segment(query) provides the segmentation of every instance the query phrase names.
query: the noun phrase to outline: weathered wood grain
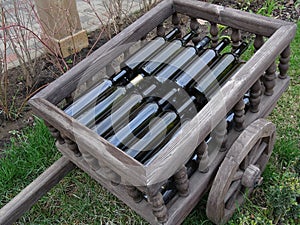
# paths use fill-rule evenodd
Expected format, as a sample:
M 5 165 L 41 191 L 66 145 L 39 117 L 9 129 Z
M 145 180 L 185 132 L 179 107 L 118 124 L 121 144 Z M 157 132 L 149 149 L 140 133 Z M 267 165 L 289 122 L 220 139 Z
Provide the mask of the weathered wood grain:
M 62 135 L 69 138 L 77 143 L 79 149 L 87 149 L 91 155 L 92 155 L 100 162 L 106 165 L 109 165 L 111 169 L 121 176 L 123 180 L 128 180 L 128 182 L 135 186 L 145 186 L 146 179 L 145 176 L 145 171 L 142 165 L 137 161 L 129 156 L 124 152 L 111 145 L 111 144 L 96 133 L 84 126 L 79 123 L 74 119 L 68 116 L 61 110 L 56 107 L 46 100 L 39 98 L 40 99 L 35 98 L 30 100 L 33 111 L 39 116 L 44 119 L 53 126 L 60 131 Z
M 262 119 L 258 119 L 249 125 L 237 139 L 230 148 L 218 171 L 209 194 L 207 205 L 207 215 L 210 219 L 212 221 L 217 224 L 222 224 L 226 223 L 236 210 L 243 202 L 246 196 L 248 196 L 253 190 L 255 180 L 260 178 L 260 174 L 262 173 L 272 152 L 275 139 L 275 125 L 269 121 Z M 246 194 L 242 190 L 243 179 L 249 179 L 253 181 L 253 186 L 252 184 Z M 258 166 L 257 170 L 258 174 L 252 177 L 248 176 L 252 174 L 247 173 L 248 169 L 252 165 Z M 241 165 L 244 165 L 244 170 L 241 170 Z M 259 149 L 261 145 L 263 149 Z
M 16 196 L 8 203 L 2 208 L 0 210 L 0 225 L 7 225 L 12 224 L 24 214 L 28 210 L 45 194 L 54 186 L 68 173 L 72 170 L 75 166 L 70 160 L 65 157 L 63 157 L 58 160 L 30 184 L 25 188 Z
M 234 9 L 226 7 L 216 5 L 206 2 L 190 0 L 174 0 L 173 2 L 175 10 L 180 13 L 186 14 L 193 17 L 198 18 L 204 19 L 214 23 L 221 24 L 240 30 L 245 30 L 255 34 L 259 34 L 265 36 L 270 36 L 278 29 L 282 26 L 290 23 L 284 21 L 249 13 Z
M 153 224 L 157 224 L 156 221 L 155 217 L 152 213 L 151 204 L 144 199 L 138 203 L 133 200 L 126 192 L 126 188 L 123 184 L 116 186 L 111 184 L 111 182 L 103 177 L 99 176 L 90 166 L 86 164 L 82 158 L 80 159 L 76 158 L 73 154 L 70 154 L 70 152 L 66 145 L 60 145 L 58 142 L 56 145 L 59 150 L 67 157 L 77 166 L 84 171 L 94 179 L 111 193 L 117 197 L 140 215 L 150 223 Z
M 196 171 L 189 180 L 190 182 L 190 192 L 189 196 L 183 198 L 176 196 L 171 200 L 167 206 L 169 209 L 169 219 L 167 223 L 171 225 L 176 224 L 181 224 L 185 217 L 189 214 L 209 188 L 212 181 L 215 177 L 216 172 L 224 158 L 227 152 L 219 152 L 216 157 L 210 160 L 209 165 L 209 170 L 205 173 L 201 173 Z M 245 126 L 247 126 L 258 118 L 265 118 L 271 113 L 275 106 L 277 101 L 283 93 L 288 87 L 289 82 L 288 80 L 285 82 L 277 82 L 276 86 L 274 90 L 274 94 L 272 98 L 265 96 L 262 97 L 262 102 L 264 102 L 264 107 L 266 110 L 261 110 L 257 113 L 247 112 L 245 118 Z M 227 144 L 230 147 L 240 134 L 241 133 L 234 130 L 231 130 L 228 137 Z
M 228 111 L 225 109 L 231 109 L 248 90 L 259 78 L 262 73 L 272 64 L 274 60 L 288 45 L 295 35 L 296 25 L 289 25 L 280 27 L 270 38 L 255 54 L 220 90 L 210 101 L 183 130 L 182 135 L 177 138 L 172 140 L 159 154 L 147 168 L 148 180 L 149 184 L 154 183 L 161 179 L 168 177 L 174 173 L 179 168 L 174 168 L 174 165 L 181 165 L 188 160 L 194 150 L 197 146 L 226 115 Z

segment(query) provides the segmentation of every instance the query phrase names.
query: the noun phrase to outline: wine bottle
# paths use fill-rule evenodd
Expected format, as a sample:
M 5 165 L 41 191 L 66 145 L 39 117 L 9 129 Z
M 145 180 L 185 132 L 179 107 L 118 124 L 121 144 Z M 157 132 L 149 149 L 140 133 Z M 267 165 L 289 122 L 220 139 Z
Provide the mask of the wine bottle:
M 145 63 L 141 68 L 141 72 L 142 76 L 149 76 L 157 72 L 162 68 L 183 49 L 182 47 L 186 45 L 196 34 L 193 30 L 187 34 L 181 39 L 176 39 L 170 42 L 165 48 L 160 51 L 160 53 L 151 58 L 149 62 Z
M 180 87 L 184 88 L 188 87 L 206 71 L 210 69 L 209 68 L 219 57 L 220 53 L 230 42 L 229 38 L 225 38 L 213 49 L 207 49 L 203 52 L 199 58 L 197 58 L 190 64 L 185 68 L 182 69 L 182 73 L 175 79 L 175 81 Z
M 181 123 L 183 123 L 188 120 L 194 117 L 197 113 L 199 109 L 195 108 L 198 106 L 195 103 L 196 98 L 192 95 L 186 102 L 184 98 L 180 100 L 184 103 L 175 111 L 168 111 L 164 112 L 158 117 L 159 119 L 155 122 L 153 124 L 150 129 L 144 128 L 148 130 L 146 131 L 144 136 L 143 136 L 136 142 L 132 145 L 127 145 L 124 143 L 125 148 L 123 148 L 127 154 L 134 158 L 143 163 L 146 159 L 150 157 L 157 152 L 152 149 L 159 150 L 169 139 L 165 137 L 173 134 L 181 127 Z
M 243 43 L 232 53 L 225 53 L 212 67 L 210 73 L 206 73 L 205 75 L 201 77 L 198 84 L 194 86 L 193 93 L 192 91 L 191 96 L 196 98 L 196 102 L 197 110 L 200 111 L 205 105 L 208 101 L 208 95 L 212 95 L 219 85 L 222 85 L 229 77 L 231 75 L 241 67 L 243 63 L 237 63 L 239 57 L 248 47 L 247 43 Z M 149 156 L 144 158 L 139 161 L 145 165 L 147 165 L 152 162 L 153 157 L 156 153 L 160 151 L 163 145 L 154 148 Z M 202 84 L 202 82 L 206 82 L 207 80 L 210 81 L 210 85 Z M 174 137 L 169 136 L 164 138 L 169 141 L 169 140 Z M 201 89 L 201 87 L 206 87 L 206 89 Z M 210 79 L 206 78 L 210 76 Z
M 206 36 L 194 46 L 190 45 L 187 45 L 174 59 L 169 62 L 167 66 L 166 66 L 160 71 L 154 75 L 157 80 L 162 83 L 166 81 L 167 80 L 171 80 L 180 72 L 183 67 L 198 56 L 202 54 L 203 52 L 204 47 L 210 42 L 210 37 Z
M 160 99 L 160 100 L 148 103 L 143 107 L 134 115 L 133 119 L 129 121 L 129 123 L 124 126 L 121 126 L 119 130 L 118 130 L 113 133 L 108 134 L 105 138 L 112 144 L 121 149 L 125 147 L 124 143 L 130 143 L 134 141 L 134 136 L 141 136 L 143 131 L 144 133 L 145 131 L 143 128 L 147 127 L 149 123 L 153 118 L 157 116 L 163 111 L 173 109 L 171 102 L 173 102 L 175 98 L 176 100 L 175 96 L 179 93 L 177 89 L 173 89 Z
M 82 111 L 87 107 L 94 103 L 98 99 L 107 93 L 112 86 L 116 84 L 121 85 L 125 85 L 131 80 L 135 70 L 137 70 L 141 64 L 147 61 L 153 54 L 157 54 L 159 49 L 162 48 L 167 41 L 170 41 L 176 37 L 180 32 L 179 28 L 175 28 L 169 32 L 165 37 L 156 37 L 126 60 L 123 64 L 121 71 L 115 74 L 109 79 L 105 79 L 99 84 L 86 93 L 82 95 L 63 111 L 70 116 L 76 117 Z
M 166 42 L 173 40 L 179 33 L 180 35 L 180 30 L 177 28 L 175 28 L 169 32 L 165 37 L 161 37 L 157 36 L 136 52 L 123 62 L 121 63 L 121 67 L 126 68 L 128 68 L 134 72 L 144 63 L 148 61 L 151 57 L 151 56 L 155 55 L 159 52 L 160 48 L 166 44 Z
M 132 87 L 138 84 L 141 80 L 137 76 L 136 78 L 132 80 L 125 86 L 115 86 L 109 90 L 105 96 L 98 96 L 92 104 L 79 114 L 77 115 L 79 116 L 74 116 L 75 119 L 82 124 L 88 126 L 86 127 L 91 127 L 95 124 L 93 123 L 100 120 L 106 115 L 109 113 L 113 105 L 116 104 L 123 99 L 126 95 L 127 91 L 132 89 Z
M 209 71 L 204 74 L 190 86 L 189 91 L 191 95 L 196 96 L 198 103 L 204 106 L 208 101 L 208 97 L 212 95 L 221 84 L 225 82 L 228 78 L 235 70 L 239 65 L 238 60 L 242 53 L 248 48 L 248 44 L 244 41 L 238 48 L 231 53 L 226 53 L 221 56 L 212 66 Z
M 122 122 L 129 117 L 131 111 L 135 111 L 138 107 L 142 107 L 149 102 L 154 100 L 157 95 L 156 93 L 159 88 L 154 84 L 150 84 L 143 82 L 146 87 L 139 87 L 133 90 L 129 93 L 127 93 L 128 98 L 124 98 L 120 103 L 116 104 L 115 110 L 108 112 L 104 119 L 96 121 L 96 125 L 90 128 L 101 136 L 106 136 L 108 132 L 113 132 L 113 128 L 118 126 L 118 124 Z
M 149 94 L 142 94 L 143 90 L 149 86 L 154 86 L 145 82 L 147 81 L 144 81 L 138 84 L 137 87 L 140 91 L 141 95 L 135 94 L 128 99 L 128 103 L 124 102 L 120 105 L 120 109 L 107 116 L 103 121 L 96 121 L 96 126 L 92 128 L 95 131 L 101 136 L 105 134 L 108 130 L 112 129 L 113 124 L 110 124 L 113 120 L 115 125 L 120 122 L 124 116 L 128 115 L 130 111 L 138 107 L 142 102 L 142 98 L 148 95 L 156 96 L 155 95 L 154 91 L 150 93 L 151 92 L 145 91 Z M 160 77 L 164 76 L 164 79 L 159 81 L 162 83 L 169 78 L 173 76 L 176 71 L 195 56 L 199 55 L 201 51 L 209 42 L 210 38 L 206 36 L 195 46 L 188 46 L 165 67 L 162 71 L 157 74 L 154 74 L 155 78 L 160 79 Z M 160 88 L 160 95 L 162 94 L 163 88 Z M 148 97 L 144 102 L 149 100 Z

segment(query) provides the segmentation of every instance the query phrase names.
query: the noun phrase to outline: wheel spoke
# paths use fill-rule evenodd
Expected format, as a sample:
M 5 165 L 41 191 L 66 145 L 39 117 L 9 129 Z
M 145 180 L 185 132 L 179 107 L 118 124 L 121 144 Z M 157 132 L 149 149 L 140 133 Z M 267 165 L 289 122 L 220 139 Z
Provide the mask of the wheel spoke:
M 259 139 L 255 144 L 250 151 L 248 155 L 249 155 L 249 163 L 248 167 L 253 161 L 253 157 L 254 159 L 257 155 L 257 151 L 259 148 L 261 144 L 262 140 L 263 139 Z
M 268 143 L 262 142 L 258 148 L 257 149 L 255 153 L 256 153 L 253 157 L 251 161 L 250 160 L 250 164 L 256 164 L 256 163 L 262 155 L 268 145 L 266 144 Z M 260 168 L 262 167 L 260 165 L 256 165 Z
M 250 164 L 250 158 L 248 154 L 241 163 L 239 167 L 240 169 L 244 171 L 245 169 L 246 171 L 246 169 Z
M 229 189 L 225 196 L 224 201 L 225 203 L 229 202 L 227 201 L 232 198 L 238 190 L 239 189 L 241 185 L 241 181 L 239 180 L 234 181 L 232 184 L 231 184 Z
M 242 177 L 244 173 L 242 170 L 238 170 L 234 176 L 232 180 L 233 181 L 240 180 Z

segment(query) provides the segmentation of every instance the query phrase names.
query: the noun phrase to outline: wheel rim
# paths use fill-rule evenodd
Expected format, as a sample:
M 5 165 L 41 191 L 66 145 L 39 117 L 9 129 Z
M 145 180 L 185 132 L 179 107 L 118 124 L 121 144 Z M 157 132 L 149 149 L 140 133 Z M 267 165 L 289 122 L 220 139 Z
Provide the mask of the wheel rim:
M 217 174 L 213 182 L 211 190 L 209 194 L 207 205 L 207 215 L 215 224 L 222 224 L 227 222 L 237 208 L 242 205 L 245 199 L 261 181 L 261 174 L 264 170 L 267 163 L 271 155 L 273 149 L 275 138 L 275 125 L 263 119 L 259 119 L 254 122 L 244 130 L 230 148 L 224 160 L 221 165 Z

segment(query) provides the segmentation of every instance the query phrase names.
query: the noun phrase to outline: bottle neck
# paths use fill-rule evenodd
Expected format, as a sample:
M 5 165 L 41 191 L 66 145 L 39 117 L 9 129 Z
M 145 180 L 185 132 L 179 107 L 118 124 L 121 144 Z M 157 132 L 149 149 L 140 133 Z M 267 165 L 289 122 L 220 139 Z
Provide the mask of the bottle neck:
M 172 100 L 174 99 L 174 97 L 178 91 L 176 88 L 174 88 L 161 98 L 160 99 L 157 103 L 160 107 L 164 108 L 172 104 L 169 103 L 173 101 Z
M 112 76 L 110 80 L 114 83 L 112 84 L 116 84 L 123 83 L 121 84 L 128 83 L 128 79 L 127 78 L 129 74 L 128 70 L 124 69 L 121 70 L 121 71 L 116 74 Z
M 180 32 L 179 28 L 175 28 L 169 32 L 164 38 L 166 41 L 169 41 L 173 39 L 179 34 L 180 34 Z
M 201 39 L 199 43 L 198 41 L 198 43 L 195 47 L 196 51 L 198 52 L 202 50 L 210 41 L 211 39 L 207 36 L 205 36 L 202 40 Z
M 238 58 L 245 52 L 248 47 L 248 44 L 246 42 L 242 42 L 238 48 L 234 50 L 232 54 L 237 58 Z
M 222 39 L 222 41 L 213 49 L 219 54 L 230 42 L 231 41 L 227 38 L 226 38 Z
M 197 33 L 193 31 L 192 31 L 187 34 L 181 39 L 182 45 L 186 45 L 191 39 L 197 35 Z

